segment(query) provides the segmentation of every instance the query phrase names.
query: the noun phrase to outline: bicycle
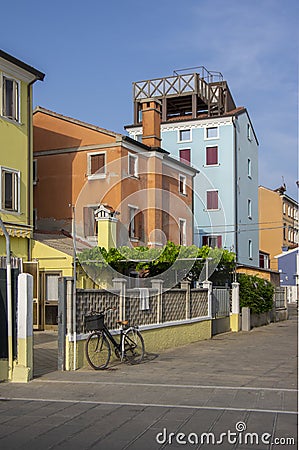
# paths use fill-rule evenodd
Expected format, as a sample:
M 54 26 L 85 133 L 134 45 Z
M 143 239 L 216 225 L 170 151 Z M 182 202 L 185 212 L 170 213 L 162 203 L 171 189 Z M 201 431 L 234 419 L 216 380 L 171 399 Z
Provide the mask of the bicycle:
M 85 351 L 87 360 L 90 366 L 96 370 L 103 370 L 108 366 L 111 355 L 111 348 L 110 341 L 113 346 L 116 357 L 122 361 L 126 360 L 131 364 L 138 364 L 142 362 L 145 350 L 143 337 L 136 326 L 128 326 L 128 321 L 117 320 L 117 324 L 121 325 L 120 332 L 120 339 L 118 343 L 109 330 L 104 322 L 104 316 L 109 310 L 113 310 L 116 308 L 110 308 L 99 312 L 93 311 L 89 314 L 85 316 L 85 330 L 91 332 L 86 342 Z

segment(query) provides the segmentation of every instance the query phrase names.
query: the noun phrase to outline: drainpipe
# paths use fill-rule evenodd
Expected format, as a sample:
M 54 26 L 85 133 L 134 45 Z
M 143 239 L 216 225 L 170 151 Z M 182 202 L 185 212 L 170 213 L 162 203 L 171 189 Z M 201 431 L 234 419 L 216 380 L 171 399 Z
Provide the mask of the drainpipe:
M 12 380 L 13 364 L 13 352 L 12 331 L 13 331 L 12 324 L 12 296 L 11 273 L 11 267 L 10 244 L 10 237 L 7 231 L 1 218 L 0 219 L 0 226 L 4 234 L 6 241 L 6 264 L 7 296 L 7 324 L 8 346 L 8 379 Z
M 234 184 L 235 190 L 234 194 L 235 200 L 235 247 L 236 261 L 236 265 L 238 262 L 238 210 L 238 169 L 237 165 L 238 161 L 237 152 L 238 152 L 237 145 L 237 133 L 235 121 L 236 119 L 233 118 L 234 134 L 234 176 L 235 180 Z
M 31 175 L 32 171 L 31 167 L 32 161 L 32 131 L 31 108 L 31 91 L 32 93 L 31 86 L 40 78 L 36 78 L 28 84 L 27 89 L 27 113 L 28 135 L 28 146 L 27 153 L 28 151 L 27 166 L 27 187 L 28 185 L 27 194 L 27 219 L 30 227 L 32 223 L 31 218 L 31 206 L 32 184 Z M 28 261 L 31 261 L 31 239 L 28 239 Z
M 72 206 L 73 216 L 72 232 L 73 238 L 73 306 L 72 311 L 73 309 L 73 315 L 72 319 L 73 323 L 73 351 L 74 349 L 73 358 L 73 370 L 76 370 L 77 362 L 76 351 L 77 353 L 77 345 L 76 322 L 76 283 L 77 279 L 76 268 L 77 268 L 76 261 L 76 226 L 75 222 L 76 218 L 75 210 L 75 206 Z

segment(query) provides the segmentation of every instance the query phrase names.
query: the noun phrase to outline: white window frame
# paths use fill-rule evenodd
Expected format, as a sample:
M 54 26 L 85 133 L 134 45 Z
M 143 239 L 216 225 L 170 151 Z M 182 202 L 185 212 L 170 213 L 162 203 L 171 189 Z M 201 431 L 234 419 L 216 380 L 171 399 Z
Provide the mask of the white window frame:
M 0 166 L 0 210 L 6 212 L 10 214 L 20 214 L 20 171 L 2 166 Z M 3 173 L 6 172 L 11 173 L 17 175 L 17 181 L 16 185 L 13 186 L 14 190 L 16 190 L 16 198 L 14 201 L 14 209 L 10 210 L 5 209 L 5 208 L 2 201 L 3 201 Z
M 187 244 L 187 237 L 186 235 L 187 223 L 186 219 L 180 218 L 179 219 L 179 239 L 180 245 L 186 246 Z M 182 226 L 182 243 L 181 240 L 181 224 Z
M 247 123 L 247 137 L 249 141 L 252 141 L 252 128 L 250 124 L 251 123 Z
M 247 163 L 247 174 L 248 178 L 250 178 L 251 180 L 252 176 L 252 163 L 250 158 L 248 158 Z
M 178 187 L 179 193 L 183 195 L 187 195 L 187 179 L 185 175 L 181 174 L 179 174 Z M 183 189 L 181 191 L 181 182 L 182 184 Z
M 91 152 L 87 153 L 87 172 L 88 180 L 99 179 L 101 179 L 106 178 L 107 158 L 107 156 L 106 151 L 99 151 L 97 152 Z M 91 171 L 91 162 L 92 156 L 96 156 L 98 155 L 104 155 L 105 161 L 104 168 L 104 172 L 102 173 L 98 173 L 92 174 Z
M 129 239 L 134 242 L 138 242 L 138 237 L 136 236 L 135 223 L 135 218 L 139 210 L 139 207 L 135 205 L 128 204 L 129 212 L 129 229 L 128 227 L 129 234 Z M 134 226 L 130 228 L 131 222 L 133 221 Z M 134 213 L 132 216 L 132 212 L 134 212 Z
M 207 140 L 212 140 L 219 139 L 219 126 L 206 126 L 205 129 L 205 135 L 204 139 Z M 217 130 L 217 136 L 213 137 L 208 137 L 208 130 L 212 128 Z
M 1 103 L 0 108 L 1 116 L 5 118 L 7 120 L 11 121 L 15 123 L 21 123 L 21 84 L 19 80 L 18 80 L 14 77 L 5 73 L 1 73 L 1 82 L 0 91 Z M 10 117 L 5 114 L 4 107 L 4 79 L 10 80 L 14 82 L 15 83 L 17 87 L 16 92 L 15 104 L 16 112 L 16 118 Z
M 138 156 L 132 153 L 128 153 L 128 176 L 133 177 L 138 177 Z M 132 175 L 130 172 L 130 158 L 134 159 L 134 172 Z
M 184 129 L 180 129 L 178 130 L 177 141 L 179 143 L 192 142 L 192 130 L 191 128 L 188 128 Z M 181 133 L 185 132 L 188 131 L 189 131 L 190 135 L 189 139 L 181 139 Z
M 251 219 L 252 219 L 252 200 L 250 199 L 248 199 L 247 204 L 247 208 L 248 218 Z
M 253 252 L 252 245 L 252 241 L 250 238 L 248 241 L 248 257 L 251 261 L 253 258 Z

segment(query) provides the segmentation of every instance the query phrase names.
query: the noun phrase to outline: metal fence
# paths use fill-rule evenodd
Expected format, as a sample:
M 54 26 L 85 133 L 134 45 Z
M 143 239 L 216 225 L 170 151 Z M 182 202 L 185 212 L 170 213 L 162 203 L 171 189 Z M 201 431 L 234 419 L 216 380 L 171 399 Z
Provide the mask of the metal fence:
M 286 294 L 287 296 L 286 288 L 284 287 L 277 287 L 275 288 L 274 297 L 274 301 L 276 309 L 282 309 L 286 308 Z
M 212 295 L 212 317 L 215 318 L 223 317 L 227 317 L 230 315 L 231 307 L 231 295 L 230 290 L 229 288 L 225 288 L 215 287 L 217 288 L 213 288 Z

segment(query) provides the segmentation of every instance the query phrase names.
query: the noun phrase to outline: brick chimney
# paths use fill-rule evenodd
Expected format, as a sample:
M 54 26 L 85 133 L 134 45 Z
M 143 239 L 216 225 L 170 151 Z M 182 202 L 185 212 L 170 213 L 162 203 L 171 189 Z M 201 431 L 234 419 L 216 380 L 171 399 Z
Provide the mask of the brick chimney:
M 143 130 L 142 143 L 151 147 L 156 147 L 156 148 L 161 146 L 161 129 L 160 131 L 161 123 L 161 103 L 159 100 L 150 98 L 152 99 L 145 99 L 142 103 L 142 120 Z

